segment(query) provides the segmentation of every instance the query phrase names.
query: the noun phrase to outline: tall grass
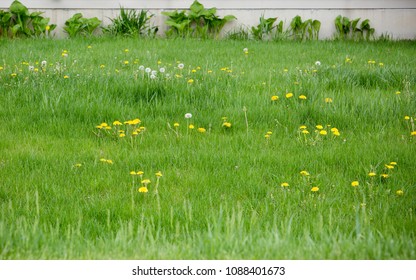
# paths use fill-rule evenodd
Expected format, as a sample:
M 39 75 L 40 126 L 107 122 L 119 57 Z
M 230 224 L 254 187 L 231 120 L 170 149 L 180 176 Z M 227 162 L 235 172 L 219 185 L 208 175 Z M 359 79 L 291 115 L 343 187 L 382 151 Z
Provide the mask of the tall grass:
M 411 120 L 416 118 L 414 42 L 304 42 L 261 42 L 178 40 L 152 40 L 91 38 L 71 40 L 26 40 L 0 41 L 1 58 L 0 83 L 0 179 L 0 259 L 415 259 L 415 181 L 414 177 L 416 148 Z M 126 121 L 139 118 L 145 130 L 136 137 L 130 137 L 129 125 L 124 125 L 127 137 L 111 137 L 95 127 L 103 122 Z M 137 192 L 143 178 L 149 178 L 148 193 Z M 153 80 L 140 66 L 158 71 Z M 157 171 L 164 175 L 159 180 L 158 194 L 154 194 Z M 321 135 L 315 125 L 322 125 L 328 134 Z M 231 128 L 222 127 L 224 117 L 232 124 Z M 129 172 L 138 170 L 145 172 L 142 178 Z M 336 127 L 340 136 L 334 136 L 330 129 Z M 306 125 L 309 134 L 302 133 L 301 125 Z M 192 119 L 184 119 L 184 113 L 192 113 Z M 206 133 L 197 132 L 198 127 L 206 128 Z M 358 181 L 360 186 L 352 187 L 351 181 Z M 310 176 L 301 176 L 300 171 L 307 171 Z M 113 164 L 101 161 L 109 158 Z

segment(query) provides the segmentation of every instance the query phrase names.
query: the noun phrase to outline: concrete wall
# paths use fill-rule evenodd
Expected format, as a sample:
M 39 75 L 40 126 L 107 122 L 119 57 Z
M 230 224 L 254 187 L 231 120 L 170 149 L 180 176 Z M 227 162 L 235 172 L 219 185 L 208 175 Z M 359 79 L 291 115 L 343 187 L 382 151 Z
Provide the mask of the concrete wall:
M 237 16 L 237 20 L 226 26 L 224 32 L 243 26 L 248 27 L 258 24 L 260 16 L 264 14 L 265 17 L 278 17 L 278 20 L 283 20 L 287 27 L 294 16 L 299 15 L 304 19 L 312 18 L 321 21 L 320 39 L 331 38 L 335 33 L 334 19 L 340 14 L 351 19 L 359 18 L 364 19 L 370 19 L 370 25 L 376 29 L 376 35 L 387 34 L 396 39 L 416 39 L 416 0 L 293 0 L 289 1 L 279 0 L 199 0 L 206 8 L 217 7 L 219 16 L 230 14 Z M 23 4 L 33 11 L 45 11 L 44 16 L 51 18 L 51 23 L 59 24 L 56 32 L 56 36 L 65 36 L 62 30 L 65 21 L 79 11 L 86 17 L 97 17 L 103 21 L 103 25 L 110 24 L 109 18 L 117 17 L 119 7 L 148 10 L 155 15 L 153 24 L 160 27 L 159 35 L 167 29 L 164 23 L 166 19 L 161 13 L 162 11 L 188 9 L 194 0 L 68 0 L 20 0 Z M 7 9 L 14 0 L 0 0 L 0 9 Z

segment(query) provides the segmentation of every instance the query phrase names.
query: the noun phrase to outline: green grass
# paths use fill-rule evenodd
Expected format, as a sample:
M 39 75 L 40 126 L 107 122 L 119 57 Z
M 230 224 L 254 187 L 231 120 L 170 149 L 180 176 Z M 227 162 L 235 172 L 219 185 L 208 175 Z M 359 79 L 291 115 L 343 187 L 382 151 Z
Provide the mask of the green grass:
M 416 50 L 414 42 L 257 42 L 251 41 L 149 40 L 95 38 L 70 40 L 0 40 L 0 259 L 415 259 L 416 205 L 416 136 L 412 136 L 412 119 L 416 118 Z M 123 121 L 139 118 L 145 131 L 131 138 L 132 126 L 122 125 L 127 137 L 109 136 L 95 127 L 106 121 L 111 127 L 114 120 Z M 141 177 L 130 175 L 131 170 L 144 172 L 143 178 L 151 179 L 147 193 L 138 192 Z M 154 69 L 164 67 L 166 71 L 153 79 L 139 69 L 140 65 Z M 164 173 L 159 181 L 158 194 L 154 194 L 157 171 Z M 319 135 L 315 125 L 323 125 L 328 135 Z M 229 129 L 222 127 L 223 116 L 233 125 Z M 340 135 L 335 137 L 329 128 L 338 128 Z M 301 132 L 300 125 L 306 125 L 309 135 Z M 398 162 L 394 169 L 386 169 L 390 162 Z M 184 113 L 192 113 L 193 118 L 185 120 Z M 301 170 L 307 170 L 311 176 L 301 176 Z M 352 187 L 350 182 L 358 180 L 360 186 Z M 206 133 L 196 132 L 199 127 L 206 128 Z M 319 192 L 310 192 L 313 186 L 319 187 Z M 286 93 L 294 93 L 293 98 L 285 98 Z M 112 160 L 113 164 L 102 162 L 103 158 Z M 279 96 L 278 101 L 270 101 L 273 95 Z M 62 57 L 63 49 L 68 51 L 68 57 Z M 178 69 L 178 63 L 184 63 L 184 69 Z M 186 129 L 191 122 L 196 129 Z M 380 178 L 381 174 L 389 174 L 387 179 Z M 376 177 L 367 176 L 374 170 Z M 290 187 L 280 187 L 286 181 Z

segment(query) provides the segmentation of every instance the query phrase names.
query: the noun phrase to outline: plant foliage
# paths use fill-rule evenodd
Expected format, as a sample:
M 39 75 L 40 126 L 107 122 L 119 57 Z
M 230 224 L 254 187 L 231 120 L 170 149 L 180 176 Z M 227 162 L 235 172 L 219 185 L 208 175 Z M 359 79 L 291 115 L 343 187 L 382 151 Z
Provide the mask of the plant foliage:
M 127 10 L 121 7 L 119 16 L 111 20 L 111 24 L 107 27 L 103 29 L 105 33 L 118 36 L 137 36 L 142 37 L 146 36 L 150 37 L 154 37 L 158 31 L 158 27 L 151 26 L 150 22 L 154 15 L 146 11 L 142 10 L 139 12 L 135 10 Z
M 310 39 L 308 40 L 315 39 L 315 40 L 319 39 L 319 33 L 321 25 L 321 22 L 318 20 L 306 19 L 308 20 L 303 21 L 299 15 L 296 15 L 292 20 L 290 24 L 290 32 L 293 39 L 302 41 L 305 40 Z
M 30 13 L 27 7 L 20 2 L 16 0 L 10 6 L 8 11 L 0 10 L 0 35 L 4 37 L 36 37 L 45 36 L 55 29 L 57 25 L 53 24 L 49 25 L 50 19 L 42 16 L 43 12 L 34 12 Z
M 283 30 L 283 21 L 281 21 L 276 25 L 274 25 L 277 20 L 277 16 L 276 18 L 268 18 L 266 19 L 263 14 L 260 19 L 259 18 L 260 22 L 257 26 L 253 26 L 251 29 L 251 33 L 254 38 L 260 40 L 264 40 L 282 38 L 285 33 Z
M 222 18 L 216 15 L 217 9 L 215 8 L 206 9 L 202 4 L 195 0 L 188 11 L 182 11 L 162 12 L 162 14 L 168 17 L 165 23 L 169 26 L 169 30 L 165 33 L 169 37 L 184 37 L 213 38 L 217 37 L 225 25 L 227 23 L 237 18 L 232 15 L 227 15 Z
M 346 17 L 340 15 L 335 18 L 335 25 L 337 33 L 336 38 L 344 40 L 369 40 L 374 37 L 375 29 L 371 27 L 369 19 L 366 19 L 359 24 L 361 18 L 359 18 L 352 20 Z
M 91 36 L 96 29 L 100 26 L 101 22 L 97 17 L 90 18 L 86 18 L 80 13 L 76 13 L 69 19 L 65 22 L 65 25 L 64 30 L 70 37 L 85 36 Z

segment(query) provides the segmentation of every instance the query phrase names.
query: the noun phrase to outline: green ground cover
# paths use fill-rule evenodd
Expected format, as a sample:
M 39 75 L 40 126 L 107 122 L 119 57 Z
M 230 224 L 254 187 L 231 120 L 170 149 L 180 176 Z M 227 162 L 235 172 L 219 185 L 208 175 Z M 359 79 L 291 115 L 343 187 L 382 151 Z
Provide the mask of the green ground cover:
M 415 259 L 416 203 L 416 133 L 413 121 L 416 117 L 416 48 L 414 42 L 275 42 L 154 39 L 150 40 L 93 38 L 68 40 L 0 40 L 0 259 Z

